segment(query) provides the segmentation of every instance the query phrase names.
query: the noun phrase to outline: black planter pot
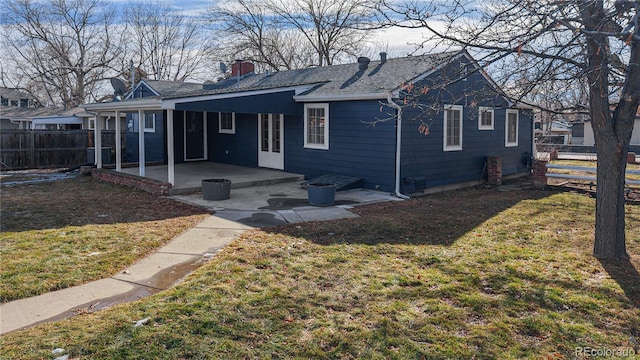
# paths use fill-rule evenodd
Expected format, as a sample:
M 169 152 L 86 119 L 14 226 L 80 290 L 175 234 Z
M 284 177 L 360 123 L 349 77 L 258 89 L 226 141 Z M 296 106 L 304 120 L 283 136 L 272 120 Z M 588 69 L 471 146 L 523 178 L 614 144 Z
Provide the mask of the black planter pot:
M 216 201 L 217 200 L 225 200 L 230 198 L 231 181 L 227 179 L 202 179 L 202 185 L 203 199 Z
M 309 204 L 316 206 L 330 206 L 334 205 L 335 200 L 336 186 L 335 184 L 321 183 L 311 183 L 307 185 Z

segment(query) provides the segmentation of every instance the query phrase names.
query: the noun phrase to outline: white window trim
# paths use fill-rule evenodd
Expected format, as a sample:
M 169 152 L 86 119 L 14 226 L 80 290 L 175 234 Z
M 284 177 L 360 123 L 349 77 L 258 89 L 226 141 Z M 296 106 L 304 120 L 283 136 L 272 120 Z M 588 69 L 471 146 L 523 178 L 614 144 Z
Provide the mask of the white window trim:
M 495 112 L 493 108 L 487 107 L 481 107 L 479 108 L 478 117 L 478 130 L 494 130 L 495 118 Z M 490 112 L 491 116 L 491 124 L 489 125 L 483 125 L 482 122 L 482 114 L 485 112 Z
M 304 103 L 304 148 L 316 149 L 327 150 L 329 149 L 329 103 Z M 323 108 L 325 116 L 324 137 L 324 144 L 318 144 L 308 143 L 308 109 L 312 108 Z
M 231 129 L 226 129 L 222 128 L 222 116 L 223 112 L 219 112 L 219 117 L 218 121 L 219 127 L 219 133 L 228 134 L 235 134 L 236 130 L 235 123 L 235 112 L 231 112 L 232 116 L 232 125 Z
M 143 124 L 144 128 L 144 132 L 155 133 L 156 117 L 156 113 L 146 113 L 144 114 L 145 118 Z M 152 127 L 147 127 L 146 124 L 147 117 L 148 115 L 152 115 L 151 120 L 152 118 Z
M 517 147 L 518 145 L 519 133 L 519 111 L 516 109 L 508 109 L 506 110 L 505 121 L 505 147 Z M 516 116 L 516 141 L 514 142 L 510 142 L 508 141 L 509 133 L 509 114 L 515 114 Z
M 95 125 L 96 119 L 94 118 L 89 118 L 88 121 L 88 129 L 91 130 L 95 130 Z
M 139 131 L 140 125 L 141 123 L 144 127 L 144 132 L 147 133 L 155 133 L 156 117 L 156 113 L 144 113 L 145 120 L 141 121 L 140 120 L 138 114 L 139 113 L 132 113 L 132 117 L 131 132 L 134 133 L 138 133 Z M 153 127 L 146 128 L 146 119 L 147 115 L 152 115 L 152 117 L 153 123 L 152 121 Z
M 464 122 L 463 111 L 463 107 L 459 105 L 445 105 L 444 108 L 443 133 L 443 151 L 458 151 L 462 150 L 463 138 L 463 126 Z M 448 127 L 447 110 L 456 110 L 460 111 L 460 129 L 459 133 L 460 137 L 460 145 L 451 146 L 447 146 L 447 131 Z

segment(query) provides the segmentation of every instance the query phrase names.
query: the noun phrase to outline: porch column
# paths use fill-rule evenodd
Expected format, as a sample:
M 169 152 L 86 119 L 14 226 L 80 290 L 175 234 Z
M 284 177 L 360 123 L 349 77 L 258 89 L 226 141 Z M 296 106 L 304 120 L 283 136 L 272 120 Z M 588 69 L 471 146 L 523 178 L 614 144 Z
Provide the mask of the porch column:
M 102 149 L 101 132 L 102 128 L 100 119 L 102 118 L 99 112 L 95 115 L 94 126 L 94 133 L 95 137 L 94 141 L 95 157 L 95 164 L 98 169 L 102 168 L 102 154 L 101 147 Z
M 144 111 L 140 109 L 138 112 L 138 120 L 139 142 L 139 176 L 145 177 L 145 145 L 144 141 L 145 135 L 144 129 L 145 125 L 145 121 L 144 117 L 145 115 Z
M 121 170 L 121 131 L 120 112 L 119 110 L 115 110 L 115 146 L 116 166 L 115 170 L 118 172 L 122 171 Z
M 168 181 L 172 186 L 175 185 L 175 162 L 174 139 L 174 109 L 167 109 L 167 144 L 168 166 Z
M 207 112 L 203 110 L 203 121 L 204 139 L 203 138 L 204 145 L 204 152 L 203 157 L 205 160 L 209 160 L 208 157 L 208 141 L 207 137 L 208 135 L 208 131 L 207 124 L 208 126 Z

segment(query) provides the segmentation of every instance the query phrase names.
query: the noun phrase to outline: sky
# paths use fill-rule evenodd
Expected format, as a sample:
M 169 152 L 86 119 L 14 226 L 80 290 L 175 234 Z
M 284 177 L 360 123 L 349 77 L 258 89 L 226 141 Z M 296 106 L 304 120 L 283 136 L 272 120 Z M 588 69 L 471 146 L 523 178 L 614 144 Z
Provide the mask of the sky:
M 376 54 L 381 51 L 387 51 L 390 57 L 402 57 L 415 51 L 417 45 L 424 36 L 424 31 L 419 29 L 401 29 L 397 28 L 393 29 L 378 30 L 372 39 L 373 43 L 371 52 Z M 176 8 L 181 10 L 186 14 L 192 16 L 196 16 L 207 10 L 210 6 L 214 4 L 214 0 L 176 0 L 171 3 Z M 114 3 L 120 3 L 123 7 L 132 0 L 112 0 Z M 373 57 L 373 54 L 361 54 L 365 56 Z M 416 55 L 424 52 L 424 50 L 416 52 Z M 147 1 L 145 0 L 134 0 L 132 1 Z
M 403 29 L 395 28 L 375 31 L 377 32 L 371 39 L 372 44 L 370 49 L 367 54 L 361 54 L 361 56 L 377 57 L 379 52 L 386 51 L 390 57 L 402 57 L 409 54 L 418 55 L 429 50 L 420 50 L 416 51 L 416 44 L 419 44 L 424 36 L 424 30 L 418 29 Z M 137 2 L 161 2 L 165 1 L 169 3 L 178 10 L 189 16 L 200 16 L 217 1 L 225 1 L 223 0 L 107 0 L 107 2 L 114 4 L 124 10 L 127 5 Z M 0 23 L 6 20 L 2 14 L 2 9 L 0 9 Z

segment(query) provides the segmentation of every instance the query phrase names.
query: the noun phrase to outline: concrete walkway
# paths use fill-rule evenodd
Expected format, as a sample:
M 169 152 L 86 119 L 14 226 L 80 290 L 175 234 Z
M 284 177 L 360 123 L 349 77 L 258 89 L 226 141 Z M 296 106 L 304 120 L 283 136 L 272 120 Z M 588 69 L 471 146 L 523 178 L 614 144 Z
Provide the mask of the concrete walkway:
M 318 221 L 358 217 L 347 209 L 355 205 L 399 199 L 387 194 L 359 189 L 341 192 L 336 195 L 336 206 L 318 208 L 304 203 L 305 192 L 292 183 L 232 190 L 232 199 L 219 202 L 201 201 L 202 194 L 182 197 L 176 199 L 212 209 L 216 212 L 195 227 L 178 236 L 154 253 L 114 276 L 82 285 L 52 292 L 38 296 L 0 304 L 0 334 L 45 322 L 60 320 L 78 314 L 97 311 L 117 304 L 136 300 L 169 288 L 178 282 L 188 274 L 212 258 L 221 249 L 243 232 L 252 228 L 308 221 Z

